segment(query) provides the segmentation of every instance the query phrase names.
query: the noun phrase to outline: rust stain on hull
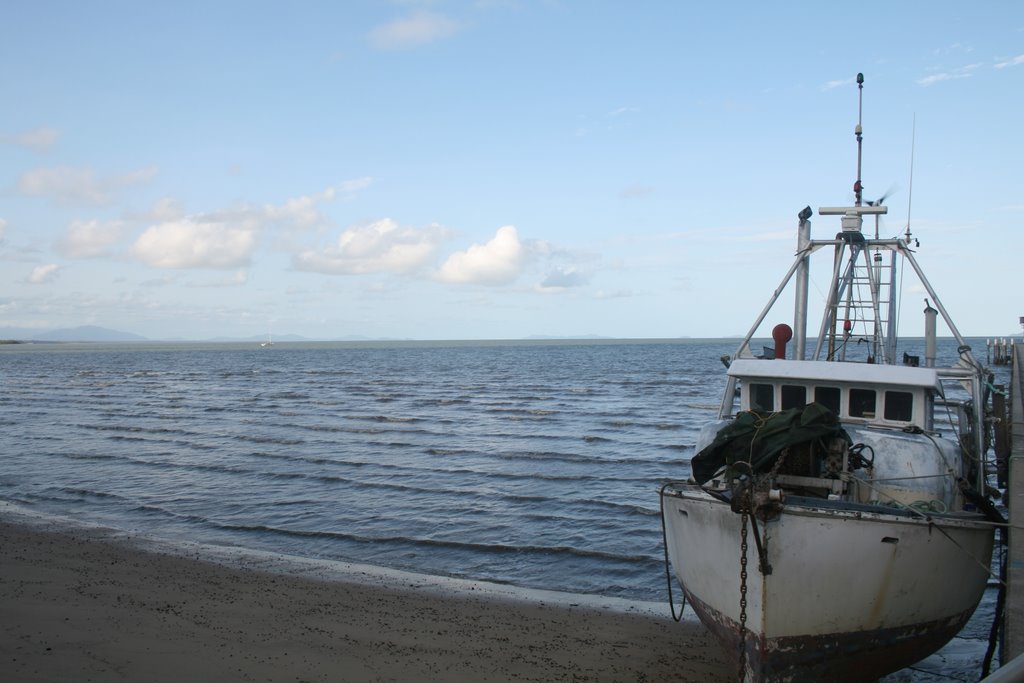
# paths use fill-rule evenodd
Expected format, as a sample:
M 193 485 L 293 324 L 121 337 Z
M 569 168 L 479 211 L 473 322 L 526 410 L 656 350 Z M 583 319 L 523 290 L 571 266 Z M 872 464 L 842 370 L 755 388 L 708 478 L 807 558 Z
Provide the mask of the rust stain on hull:
M 859 683 L 876 680 L 880 677 L 911 665 L 942 647 L 962 629 L 973 612 L 974 608 L 942 620 L 901 627 L 822 635 L 766 638 L 747 632 L 746 651 L 750 680 L 761 682 L 817 683 L 821 681 L 833 681 L 837 683 Z M 739 624 L 711 608 L 685 590 L 688 600 L 704 625 L 715 634 L 729 653 L 737 657 L 739 646 Z

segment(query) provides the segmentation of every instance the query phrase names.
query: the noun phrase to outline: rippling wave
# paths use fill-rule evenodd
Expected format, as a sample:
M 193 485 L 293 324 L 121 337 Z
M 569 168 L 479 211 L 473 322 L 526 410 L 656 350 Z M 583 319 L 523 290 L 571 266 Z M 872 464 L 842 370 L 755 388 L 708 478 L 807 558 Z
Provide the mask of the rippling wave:
M 238 345 L 9 345 L 0 348 L 0 496 L 50 512 L 168 538 L 237 545 L 296 555 L 370 563 L 401 569 L 559 590 L 658 600 L 664 592 L 657 490 L 662 480 L 685 478 L 699 426 L 715 414 L 725 377 L 718 357 L 734 350 L 732 341 L 682 341 L 669 343 L 277 344 L 270 350 Z

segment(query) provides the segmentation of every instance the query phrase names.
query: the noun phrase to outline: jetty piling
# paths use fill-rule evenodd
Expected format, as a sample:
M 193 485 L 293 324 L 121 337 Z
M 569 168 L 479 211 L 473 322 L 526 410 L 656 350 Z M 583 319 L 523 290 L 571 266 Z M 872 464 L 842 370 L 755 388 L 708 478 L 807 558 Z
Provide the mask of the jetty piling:
M 1007 473 L 1006 502 L 1008 510 L 1009 534 L 1007 577 L 1007 588 L 1004 628 L 1004 650 L 1000 659 L 1005 663 L 1024 653 L 1024 348 L 1020 345 L 1013 345 L 1011 356 L 1012 364 L 1010 386 L 1010 411 L 1011 419 L 1009 461 Z
M 1001 338 L 1003 339 L 988 339 L 986 343 L 987 347 L 987 356 L 988 364 L 993 365 L 1007 365 L 1012 363 L 1012 358 L 1016 344 L 1013 339 Z

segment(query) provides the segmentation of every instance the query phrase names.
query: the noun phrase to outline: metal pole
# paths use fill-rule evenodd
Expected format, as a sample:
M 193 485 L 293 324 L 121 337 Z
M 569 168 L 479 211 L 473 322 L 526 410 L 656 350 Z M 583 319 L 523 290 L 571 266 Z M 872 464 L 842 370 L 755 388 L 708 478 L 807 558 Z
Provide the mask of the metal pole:
M 858 150 L 857 167 L 857 178 L 854 186 L 855 194 L 855 206 L 862 206 L 862 190 L 863 188 L 861 180 L 862 152 L 862 114 L 863 86 L 864 78 L 862 73 L 857 73 L 858 93 L 858 123 L 855 129 Z
M 856 256 L 855 245 L 850 245 L 851 256 L 845 272 L 840 276 L 844 259 L 846 242 L 840 239 L 834 243 L 836 249 L 832 282 L 834 283 L 829 292 L 829 298 L 826 304 L 826 316 L 822 319 L 814 359 L 819 359 L 821 354 L 823 341 L 828 333 L 828 346 L 826 360 L 835 360 L 836 341 L 838 322 L 838 306 L 845 293 L 851 277 L 851 267 Z
M 820 354 L 821 341 L 824 337 L 826 329 L 828 330 L 828 346 L 826 360 L 834 360 L 836 340 L 836 329 L 838 313 L 838 305 L 841 294 L 839 275 L 843 258 L 845 242 L 841 241 L 836 242 L 834 257 L 833 283 L 826 306 L 826 316 L 822 321 L 821 331 L 819 335 L 819 343 L 816 352 L 816 360 Z
M 887 363 L 892 361 L 885 356 L 885 349 L 880 340 L 881 334 L 880 326 L 881 320 L 880 299 L 880 272 L 875 270 L 869 247 L 862 250 L 865 261 L 865 269 L 868 276 L 872 310 L 874 321 L 873 337 L 871 342 L 872 354 L 876 363 Z M 881 260 L 881 254 L 876 251 L 875 258 Z
M 747 347 L 752 337 L 778 299 L 802 261 L 809 252 L 798 254 L 796 259 L 774 292 L 772 297 L 763 309 L 753 325 L 750 329 L 739 347 L 733 357 L 735 358 L 739 357 L 745 347 Z
M 811 223 L 808 219 L 811 213 L 808 207 L 799 214 L 800 221 L 798 229 L 798 243 L 797 248 L 798 254 L 803 254 L 798 263 L 795 285 L 794 336 L 794 360 L 805 360 L 806 342 L 806 331 L 808 308 L 809 260 L 810 252 L 809 248 L 811 231 Z
M 905 243 L 899 241 L 897 247 L 909 262 L 940 313 L 944 321 L 955 338 L 959 346 L 967 346 L 965 341 L 950 317 L 921 269 L 914 258 L 912 253 Z M 976 362 L 969 349 L 967 352 L 971 360 Z
M 890 279 L 888 297 L 888 318 L 886 328 L 884 331 L 885 335 L 886 356 L 893 365 L 897 362 L 896 357 L 896 350 L 898 323 L 897 318 L 898 314 L 897 309 L 897 272 L 896 274 L 897 263 L 896 252 L 890 252 Z

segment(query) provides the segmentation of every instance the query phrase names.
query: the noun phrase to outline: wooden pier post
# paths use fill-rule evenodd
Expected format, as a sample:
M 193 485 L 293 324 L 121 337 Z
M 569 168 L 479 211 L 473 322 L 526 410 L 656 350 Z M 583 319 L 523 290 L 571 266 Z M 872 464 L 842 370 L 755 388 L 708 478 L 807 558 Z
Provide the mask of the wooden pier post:
M 1001 338 L 1003 339 L 990 339 L 986 340 L 987 354 L 987 362 L 991 365 L 1005 365 L 1011 363 L 1014 351 L 1015 341 L 1011 339 Z
M 992 412 L 997 421 L 994 426 L 994 435 L 993 446 L 995 457 L 997 476 L 997 487 L 1004 490 L 1008 487 L 1008 467 L 1009 459 L 1012 454 L 1011 449 L 1012 444 L 1011 433 L 1013 421 L 1010 415 L 1006 392 L 1007 387 L 998 384 L 992 394 Z
M 1011 443 L 1008 472 L 1007 501 L 1009 524 L 1009 538 L 1004 641 L 1005 651 L 1001 653 L 1001 661 L 1006 662 L 1024 652 L 1024 349 L 1024 345 L 1014 345 L 1012 354 L 1011 389 L 1011 414 L 1012 418 Z

